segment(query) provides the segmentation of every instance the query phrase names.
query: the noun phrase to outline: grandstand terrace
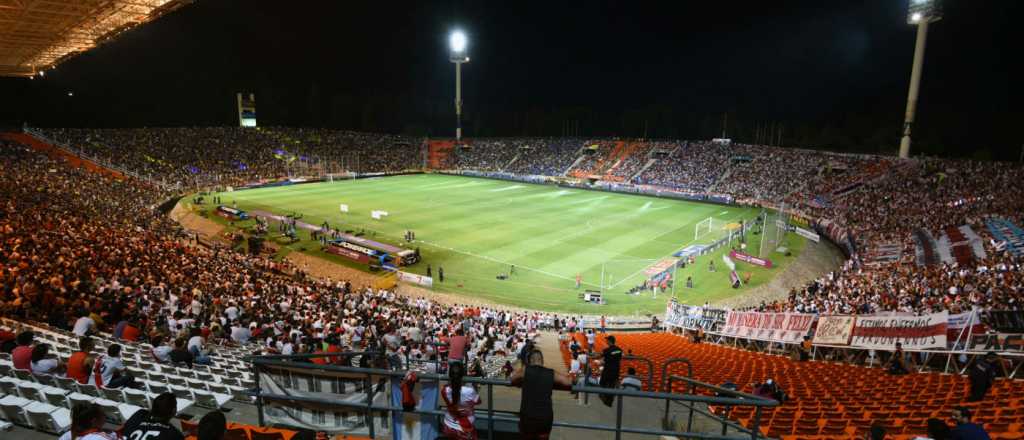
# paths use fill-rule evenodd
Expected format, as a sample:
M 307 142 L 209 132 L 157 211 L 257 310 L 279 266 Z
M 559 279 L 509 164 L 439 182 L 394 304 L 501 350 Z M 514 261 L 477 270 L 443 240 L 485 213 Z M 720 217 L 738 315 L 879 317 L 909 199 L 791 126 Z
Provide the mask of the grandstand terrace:
M 82 440 L 648 439 L 757 440 L 1024 440 L 1024 150 L 1017 154 L 1021 59 L 1012 55 L 1024 2 L 916 0 L 780 7 L 715 3 L 477 5 L 159 0 L 0 0 L 0 275 L 0 438 Z M 907 68 L 912 66 L 905 113 L 900 111 Z

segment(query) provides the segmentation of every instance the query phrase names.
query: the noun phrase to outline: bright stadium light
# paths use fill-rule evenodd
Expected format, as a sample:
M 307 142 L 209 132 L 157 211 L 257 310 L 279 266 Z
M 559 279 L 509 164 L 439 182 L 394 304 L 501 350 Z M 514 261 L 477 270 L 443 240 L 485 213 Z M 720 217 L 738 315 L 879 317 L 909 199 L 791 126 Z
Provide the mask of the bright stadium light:
M 456 95 L 455 95 L 456 125 L 456 142 L 460 141 L 462 132 L 461 125 L 461 110 L 462 106 L 461 93 L 461 65 L 470 61 L 467 49 L 468 43 L 468 39 L 465 33 L 460 30 L 454 30 L 449 37 L 449 44 L 450 48 L 449 59 L 455 66 Z
M 466 35 L 461 31 L 454 31 L 450 37 L 450 46 L 452 51 L 457 53 L 462 52 L 465 50 L 467 43 Z
M 911 135 L 916 112 L 916 106 L 918 98 L 927 36 L 928 24 L 941 20 L 942 16 L 941 0 L 910 0 L 907 19 L 909 24 L 917 26 L 917 33 L 914 56 L 903 128 L 903 135 L 900 142 L 899 153 L 899 158 L 908 158 L 910 153 Z

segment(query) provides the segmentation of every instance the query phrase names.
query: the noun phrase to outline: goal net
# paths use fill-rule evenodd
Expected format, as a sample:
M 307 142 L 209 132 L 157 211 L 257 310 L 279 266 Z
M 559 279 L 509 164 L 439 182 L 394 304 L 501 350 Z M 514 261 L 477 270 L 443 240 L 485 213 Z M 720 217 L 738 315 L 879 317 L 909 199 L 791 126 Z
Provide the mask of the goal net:
M 706 237 L 716 238 L 718 234 L 711 234 L 713 233 L 723 231 L 726 223 L 724 221 L 716 219 L 712 217 L 709 217 L 701 221 L 696 224 L 694 241 L 696 241 Z

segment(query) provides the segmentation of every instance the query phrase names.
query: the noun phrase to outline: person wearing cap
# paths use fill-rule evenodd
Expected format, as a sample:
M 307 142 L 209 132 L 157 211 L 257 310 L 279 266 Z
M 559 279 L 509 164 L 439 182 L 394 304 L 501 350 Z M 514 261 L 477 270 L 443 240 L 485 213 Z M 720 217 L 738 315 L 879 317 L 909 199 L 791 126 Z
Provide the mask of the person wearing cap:
M 1005 366 L 995 352 L 988 352 L 983 359 L 977 360 L 968 372 L 968 377 L 970 384 L 970 389 L 968 399 L 969 402 L 975 402 L 983 400 L 1001 370 L 1004 377 L 1008 377 Z
M 603 367 L 600 378 L 599 383 L 602 388 L 616 388 L 619 381 L 619 373 L 623 352 L 621 348 L 616 345 L 616 339 L 614 335 L 610 335 L 605 338 L 608 345 L 600 354 L 595 357 L 595 360 L 599 359 L 603 361 Z M 605 405 L 610 407 L 614 401 L 614 395 L 601 394 L 600 398 Z

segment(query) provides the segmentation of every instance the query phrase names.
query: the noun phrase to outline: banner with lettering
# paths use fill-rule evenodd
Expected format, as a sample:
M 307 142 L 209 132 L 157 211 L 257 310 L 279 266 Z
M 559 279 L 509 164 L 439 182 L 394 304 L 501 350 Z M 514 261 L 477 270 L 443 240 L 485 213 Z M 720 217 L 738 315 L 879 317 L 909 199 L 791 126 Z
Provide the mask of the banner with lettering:
M 895 343 L 901 343 L 904 349 L 946 348 L 947 342 L 948 312 L 943 312 L 920 316 L 861 316 L 857 317 L 850 344 L 852 346 L 862 348 L 891 350 L 895 348 Z
M 664 322 L 666 326 L 679 327 L 690 330 L 694 330 L 699 327 L 707 331 L 713 331 L 717 330 L 718 326 L 725 322 L 726 311 L 718 309 L 705 308 L 678 303 L 674 299 L 668 303 Z
M 820 242 L 820 236 L 816 232 L 803 228 L 799 227 L 795 227 L 796 234 L 807 239 L 811 240 L 815 242 Z
M 817 325 L 813 342 L 815 344 L 840 345 L 848 345 L 851 337 L 856 320 L 856 317 L 843 315 L 829 315 L 827 316 L 820 316 Z
M 760 258 L 741 252 L 740 252 L 734 250 L 729 253 L 729 257 L 748 263 L 767 268 L 771 268 L 773 263 L 769 260 Z
M 813 324 L 816 315 L 811 314 L 789 313 L 734 312 L 729 312 L 725 323 L 720 332 L 728 336 L 787 343 L 799 343 L 808 332 Z

